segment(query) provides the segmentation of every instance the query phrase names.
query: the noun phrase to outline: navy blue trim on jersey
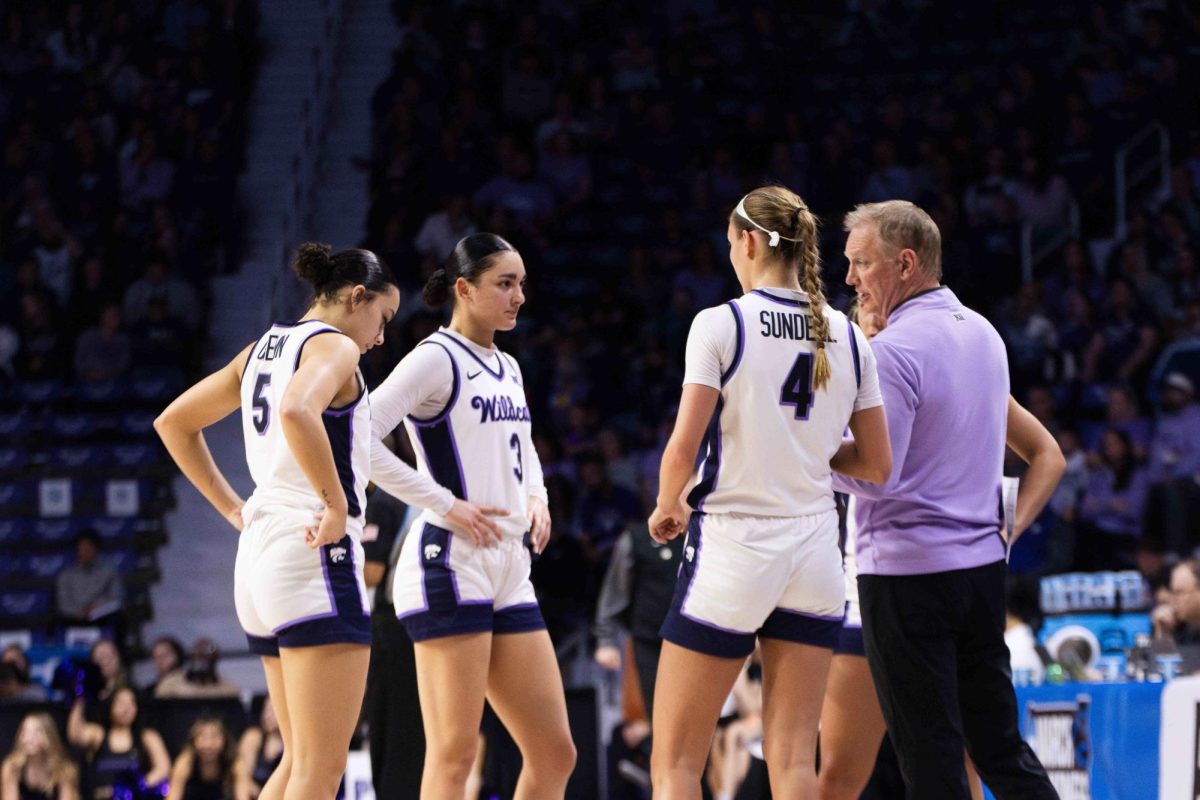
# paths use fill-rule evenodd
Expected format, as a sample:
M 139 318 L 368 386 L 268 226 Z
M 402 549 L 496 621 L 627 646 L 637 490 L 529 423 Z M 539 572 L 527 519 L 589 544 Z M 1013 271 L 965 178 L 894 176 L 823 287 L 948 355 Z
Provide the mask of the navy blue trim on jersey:
M 734 359 L 728 368 L 721 376 L 721 381 L 722 388 L 733 375 L 740 364 L 743 356 L 745 340 L 745 327 L 741 312 L 735 301 L 730 301 L 726 304 L 732 309 L 736 325 L 736 338 L 737 344 Z
M 414 422 L 418 438 L 425 455 L 430 474 L 434 481 L 450 490 L 455 497 L 464 500 L 468 500 L 465 477 L 450 419 L 446 416 L 436 422 L 429 424 Z
M 842 655 L 866 657 L 864 640 L 862 628 L 858 626 L 842 626 L 833 649 L 834 655 Z
M 333 414 L 342 414 L 351 411 L 363 398 L 366 394 L 367 388 L 360 371 L 356 369 L 355 378 L 359 386 L 359 393 L 352 401 L 342 406 L 330 406 L 322 413 Z
M 494 614 L 491 600 L 461 601 L 455 574 L 450 565 L 450 555 L 454 535 L 447 529 L 427 523 L 421 528 L 418 557 L 421 564 L 423 608 L 397 616 L 414 642 L 454 635 L 493 630 Z
M 497 349 L 497 361 L 499 365 L 499 370 L 498 372 L 490 367 L 474 352 L 468 347 L 453 336 L 441 330 L 435 332 L 436 335 L 440 335 L 452 342 L 473 358 L 480 366 L 497 380 L 502 380 L 505 373 L 505 361 Z
M 660 637 L 684 648 L 716 657 L 729 658 L 745 658 L 753 651 L 756 637 L 754 632 L 743 632 L 730 630 L 687 616 L 684 608 L 700 563 L 702 548 L 702 526 L 703 514 L 697 512 L 691 516 L 684 550 L 685 556 L 681 562 L 671 606 L 660 630 Z M 690 550 L 692 558 L 686 558 Z
M 331 448 L 340 482 L 348 503 L 347 510 L 348 516 L 358 519 L 362 512 L 355 489 L 355 477 L 353 463 L 353 424 L 355 407 L 365 394 L 365 391 L 355 403 L 341 410 L 328 409 L 322 413 L 322 419 Z
M 498 635 L 530 632 L 547 629 L 537 602 L 505 607 L 494 612 L 493 632 Z
M 446 419 L 454 406 L 459 394 L 460 386 L 459 372 L 456 360 L 447 348 L 439 342 L 427 340 L 419 343 L 418 347 L 426 344 L 437 346 L 445 352 L 450 362 L 452 373 L 452 387 L 451 394 L 443 410 L 432 418 L 422 419 L 410 414 L 408 418 L 418 425 L 430 425 Z
M 722 449 L 720 419 L 724 404 L 724 398 L 719 396 L 706 433 L 702 449 L 706 453 L 701 478 L 688 496 L 688 505 L 698 511 L 702 511 L 704 499 L 715 489 L 719 475 Z
M 354 540 L 345 534 L 338 542 L 320 548 L 321 566 L 332 611 L 293 621 L 275 630 L 279 647 L 306 647 L 338 643 L 371 644 L 370 616 L 360 594 L 354 555 Z
M 844 615 L 828 617 L 792 610 L 776 608 L 766 619 L 758 632 L 759 637 L 776 639 L 796 643 L 832 649 L 836 643 L 842 627 Z
M 279 645 L 277 637 L 260 637 L 247 633 L 245 634 L 250 652 L 260 656 L 279 657 Z
M 307 342 L 316 336 L 327 333 L 334 333 L 343 334 L 340 330 L 331 327 L 312 332 L 301 342 L 297 350 L 293 372 L 299 369 L 302 353 Z M 309 322 L 314 322 L 317 320 L 313 320 Z
M 792 307 L 809 307 L 809 301 L 805 300 L 798 300 L 790 298 L 786 298 L 771 294 L 762 289 L 755 289 L 751 292 L 756 294 L 773 302 Z
M 853 358 L 856 380 L 856 384 L 860 389 L 862 379 L 859 349 L 853 321 L 848 320 L 848 332 L 850 345 Z

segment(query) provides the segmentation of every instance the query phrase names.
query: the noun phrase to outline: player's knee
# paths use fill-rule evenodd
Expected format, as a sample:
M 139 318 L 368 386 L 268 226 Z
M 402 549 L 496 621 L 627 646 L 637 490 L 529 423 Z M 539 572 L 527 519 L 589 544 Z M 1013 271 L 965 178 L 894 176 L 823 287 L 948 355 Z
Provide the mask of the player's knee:
M 426 742 L 426 759 L 435 764 L 439 770 L 449 775 L 460 776 L 464 779 L 470 772 L 475 762 L 479 743 L 476 735 L 450 735 Z
M 819 800 L 857 800 L 865 786 L 866 781 L 834 764 L 827 764 L 823 761 L 818 777 L 818 793 Z
M 523 754 L 526 763 L 539 773 L 561 777 L 569 777 L 573 771 L 577 760 L 577 752 L 574 744 L 569 735 L 556 736 L 552 741 L 539 745 L 537 753 Z

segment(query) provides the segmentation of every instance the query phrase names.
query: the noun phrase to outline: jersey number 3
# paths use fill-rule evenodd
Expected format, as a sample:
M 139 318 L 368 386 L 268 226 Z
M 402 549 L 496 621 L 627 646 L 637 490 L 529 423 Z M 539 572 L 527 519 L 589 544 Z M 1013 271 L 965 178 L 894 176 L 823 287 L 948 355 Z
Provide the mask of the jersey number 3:
M 795 419 L 803 421 L 808 419 L 814 401 L 813 380 L 813 370 L 814 358 L 811 353 L 800 353 L 790 369 L 785 380 L 781 391 L 780 400 L 781 405 L 795 407 Z
M 521 443 L 518 433 L 513 433 L 510 440 L 510 449 L 514 450 L 516 455 L 517 465 L 512 471 L 517 478 L 519 483 L 523 483 L 523 469 Z
M 270 386 L 271 376 L 268 372 L 258 375 L 253 396 L 252 403 L 254 410 L 253 423 L 258 434 L 262 435 L 266 433 L 270 423 L 270 407 L 264 392 Z

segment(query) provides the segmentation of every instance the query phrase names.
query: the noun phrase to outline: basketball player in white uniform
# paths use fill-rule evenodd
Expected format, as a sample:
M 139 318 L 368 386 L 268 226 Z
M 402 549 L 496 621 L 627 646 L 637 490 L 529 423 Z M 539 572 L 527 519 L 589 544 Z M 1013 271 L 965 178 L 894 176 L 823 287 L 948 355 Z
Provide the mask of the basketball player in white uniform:
M 847 595 L 847 613 L 834 652 L 820 723 L 821 754 L 822 758 L 818 795 L 821 800 L 857 800 L 869 782 L 886 728 L 866 657 L 858 595 L 855 550 L 855 497 L 839 494 L 845 501 L 844 561 Z M 1010 396 L 1006 438 L 1008 446 L 1029 465 L 1039 463 L 1039 468 L 1030 470 L 1022 481 L 1026 492 L 1011 524 L 1010 536 L 1015 540 L 1040 513 L 1058 482 L 1060 471 L 1042 465 L 1062 458 L 1052 434 L 1031 414 Z M 859 314 L 859 321 L 865 334 L 871 338 L 886 326 L 886 320 L 875 314 Z M 968 779 L 972 797 L 979 800 L 983 795 L 979 778 L 968 758 Z
M 358 366 L 359 355 L 383 340 L 383 328 L 396 312 L 400 294 L 390 274 L 369 251 L 349 250 L 331 255 L 327 246 L 307 244 L 300 247 L 294 270 L 314 288 L 315 300 L 299 323 L 275 325 L 222 369 L 198 383 L 173 402 L 154 423 L 167 448 L 191 483 L 241 532 L 235 571 L 235 598 L 238 616 L 253 651 L 261 655 L 285 745 L 283 760 L 261 792 L 260 799 L 332 798 L 338 789 L 364 689 L 370 637 L 360 540 L 372 454 L 369 399 Z M 241 407 L 247 457 L 256 488 L 244 505 L 211 459 L 201 431 Z
M 860 331 L 843 314 L 826 306 L 820 276 L 815 220 L 800 198 L 782 186 L 758 188 L 743 198 L 729 220 L 730 257 L 745 295 L 728 304 L 699 312 L 689 335 L 683 393 L 675 429 L 663 455 L 658 506 L 649 521 L 651 535 L 660 541 L 688 532 L 672 608 L 661 630 L 664 638 L 653 716 L 652 777 L 656 798 L 699 797 L 701 776 L 720 708 L 757 639 L 761 644 L 764 678 L 764 751 L 774 797 L 806 797 L 815 793 L 814 755 L 817 724 L 831 652 L 842 624 L 845 596 L 830 466 L 868 480 L 884 480 L 892 465 L 874 360 Z M 856 434 L 855 442 L 842 444 L 847 424 Z
M 549 538 L 549 516 L 540 463 L 532 442 L 530 414 L 517 361 L 493 346 L 495 331 L 513 329 L 523 301 L 524 264 L 510 244 L 494 234 L 478 233 L 459 241 L 445 268 L 436 272 L 425 286 L 425 299 L 432 308 L 453 301 L 452 321 L 420 343 L 373 393 L 375 436 L 384 437 L 403 421 L 418 457 L 419 473 L 440 485 L 442 495 L 426 505 L 404 542 L 394 577 L 393 596 L 396 612 L 414 642 L 427 749 L 421 789 L 422 798 L 462 797 L 473 762 L 485 695 L 521 750 L 524 762 L 517 792 L 521 797 L 562 797 L 575 757 L 556 658 L 530 582 L 530 556 L 526 541 L 539 553 Z

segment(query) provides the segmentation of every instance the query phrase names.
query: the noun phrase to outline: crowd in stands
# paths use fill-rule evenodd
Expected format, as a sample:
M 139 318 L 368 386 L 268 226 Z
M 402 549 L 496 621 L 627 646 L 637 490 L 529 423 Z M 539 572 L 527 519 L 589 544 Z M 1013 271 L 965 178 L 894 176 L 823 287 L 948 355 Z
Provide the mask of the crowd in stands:
M 235 185 L 244 147 L 246 102 L 257 58 L 257 8 L 252 0 L 166 0 L 144 3 L 67 1 L 52 3 L 5 3 L 0 37 L 0 382 L 52 379 L 92 383 L 119 379 L 132 365 L 195 366 L 210 275 L 236 267 L 238 242 Z
M 5 475 L 0 500 L 0 626 L 32 630 L 32 644 L 6 646 L 0 665 L 0 704 L 3 732 L 0 797 L 113 797 L 111 788 L 131 766 L 152 784 L 172 780 L 172 797 L 231 797 L 247 798 L 256 766 L 231 757 L 246 720 L 234 730 L 211 720 L 197 722 L 186 741 L 171 703 L 234 702 L 240 690 L 218 679 L 212 642 L 198 641 L 188 654 L 176 641 L 155 642 L 156 685 L 132 689 L 124 663 L 139 637 L 128 627 L 147 618 L 148 585 L 157 575 L 153 552 L 166 541 L 160 520 L 169 478 L 145 415 L 166 401 L 199 366 L 211 276 L 238 268 L 240 243 L 235 184 L 243 162 L 247 103 L 258 61 L 256 0 L 191 0 L 18 2 L 0 6 L 0 471 Z M 72 707 L 61 698 L 72 694 L 29 658 L 66 650 L 60 631 L 73 624 L 97 626 L 116 638 L 99 640 L 85 657 L 96 676 L 95 693 Z M 112 479 L 132 481 L 134 501 L 122 503 Z M 224 782 L 230 791 L 204 795 L 182 788 Z
M 0 726 L 7 750 L 0 758 L 0 799 L 45 796 L 57 798 L 165 797 L 187 800 L 252 800 L 282 758 L 282 738 L 269 698 L 255 698 L 248 709 L 243 707 L 240 688 L 221 679 L 217 669 L 218 653 L 210 640 L 198 639 L 186 656 L 181 643 L 165 636 L 152 643 L 152 669 L 146 682 L 135 685 L 120 650 L 111 639 L 98 639 L 85 654 L 58 667 L 50 690 L 31 677 L 28 658 L 20 646 L 7 646 L 0 662 Z

